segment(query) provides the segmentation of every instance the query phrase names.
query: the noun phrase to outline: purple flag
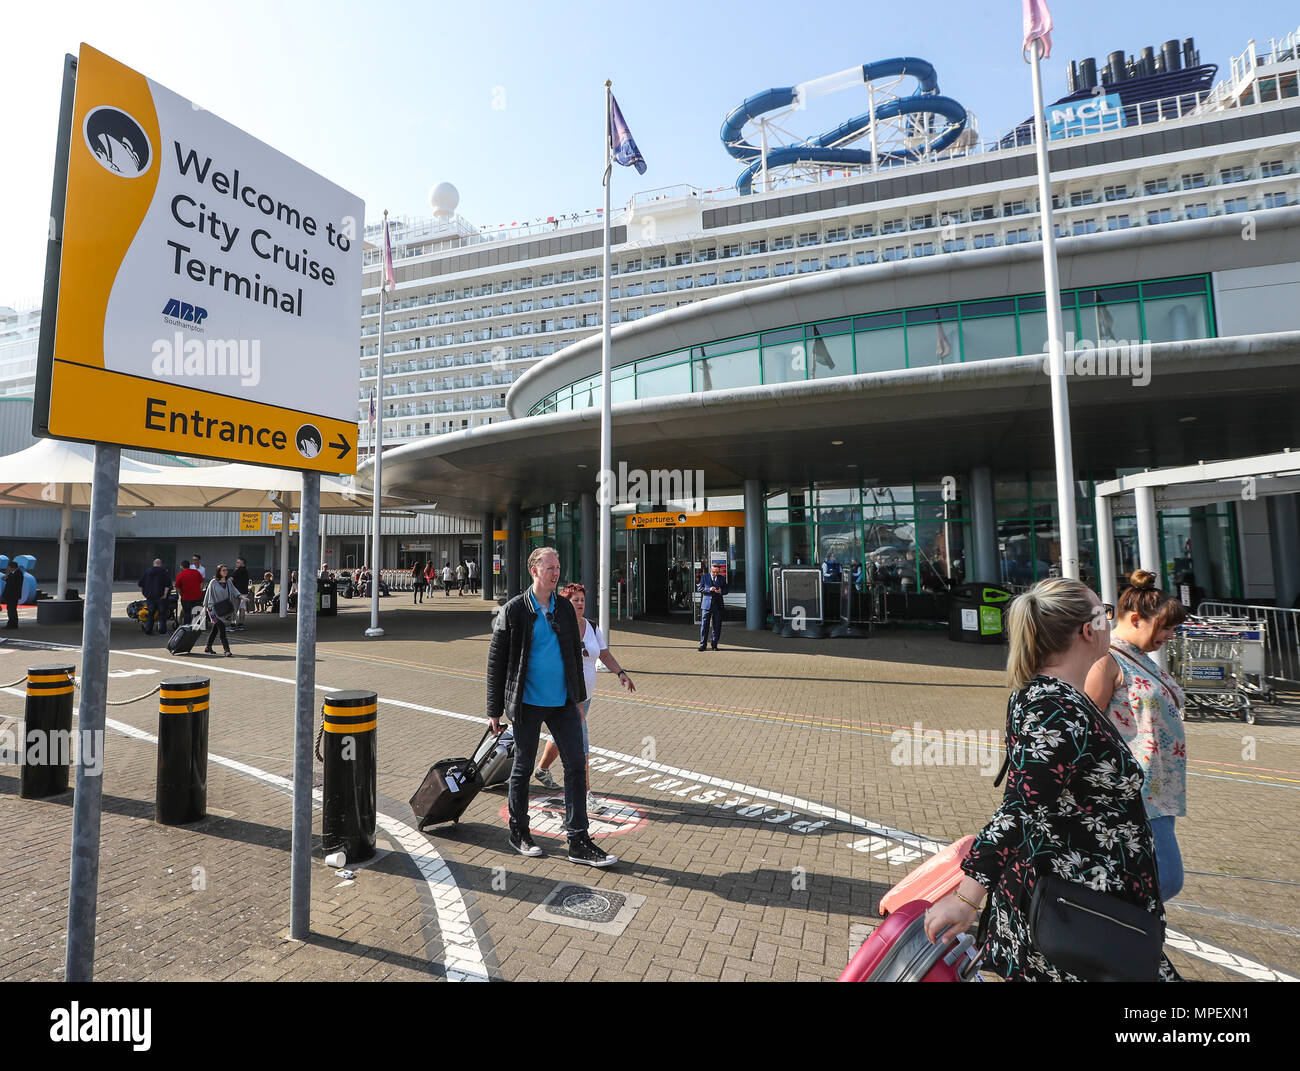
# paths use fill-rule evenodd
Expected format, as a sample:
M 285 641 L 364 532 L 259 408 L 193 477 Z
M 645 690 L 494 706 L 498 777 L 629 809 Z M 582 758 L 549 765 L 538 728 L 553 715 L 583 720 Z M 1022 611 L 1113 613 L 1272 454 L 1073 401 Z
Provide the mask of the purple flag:
M 1043 58 L 1050 58 L 1052 45 L 1051 34 L 1053 27 L 1052 17 L 1045 0 L 1022 0 L 1023 14 L 1023 28 L 1024 34 L 1023 49 L 1027 52 L 1034 40 L 1042 40 Z

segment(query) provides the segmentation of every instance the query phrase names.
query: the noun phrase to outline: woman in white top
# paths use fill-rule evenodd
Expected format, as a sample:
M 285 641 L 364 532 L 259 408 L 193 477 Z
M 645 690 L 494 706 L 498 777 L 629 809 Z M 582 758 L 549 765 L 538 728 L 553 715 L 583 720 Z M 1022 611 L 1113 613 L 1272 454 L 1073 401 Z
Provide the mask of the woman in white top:
M 583 663 L 587 700 L 579 706 L 581 717 L 584 755 L 589 755 L 589 742 L 587 718 L 595 688 L 597 658 L 611 671 L 616 673 L 618 681 L 632 693 L 636 690 L 629 676 L 610 652 L 597 626 L 585 618 L 585 588 L 581 583 L 571 582 L 558 593 L 569 599 L 577 615 L 583 648 Z M 538 782 L 552 790 L 560 788 L 548 769 L 560 753 L 553 741 L 548 741 L 535 774 Z M 590 813 L 600 805 L 590 791 L 589 756 L 587 762 L 587 808 Z

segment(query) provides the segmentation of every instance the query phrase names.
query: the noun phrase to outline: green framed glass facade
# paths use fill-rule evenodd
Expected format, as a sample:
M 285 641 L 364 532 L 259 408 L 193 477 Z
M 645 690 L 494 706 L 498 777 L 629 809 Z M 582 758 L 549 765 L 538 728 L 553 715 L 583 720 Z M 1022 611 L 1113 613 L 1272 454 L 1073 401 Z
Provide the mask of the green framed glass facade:
M 909 308 L 796 325 L 643 358 L 612 370 L 611 400 L 615 402 L 724 389 L 1045 353 L 1047 331 L 1044 295 L 1028 295 Z M 1216 337 L 1216 326 L 1208 274 L 1062 291 L 1064 330 L 1075 342 L 1161 342 Z M 601 405 L 601 378 L 599 373 L 557 390 L 530 407 L 529 416 Z

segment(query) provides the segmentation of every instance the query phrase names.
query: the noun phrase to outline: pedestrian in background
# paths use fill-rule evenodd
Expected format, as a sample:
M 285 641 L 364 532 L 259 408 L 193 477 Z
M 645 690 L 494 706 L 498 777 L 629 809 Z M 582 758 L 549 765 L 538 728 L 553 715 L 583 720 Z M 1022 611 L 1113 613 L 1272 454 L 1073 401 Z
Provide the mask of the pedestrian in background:
M 164 569 L 160 558 L 155 558 L 151 567 L 145 571 L 137 584 L 147 604 L 148 616 L 148 625 L 145 631 L 145 635 L 152 635 L 154 630 L 154 622 L 159 620 L 159 632 L 165 632 L 167 614 L 165 602 L 171 589 L 171 577 L 168 571 Z
M 0 599 L 7 609 L 8 619 L 5 629 L 19 629 L 18 606 L 21 602 L 24 573 L 20 566 L 11 560 L 5 574 L 2 593 L 0 591 Z
M 456 568 L 456 577 L 458 589 L 458 596 L 461 597 L 466 593 L 468 582 L 468 570 L 465 562 L 459 562 Z
M 204 601 L 204 608 L 211 625 L 205 647 L 205 653 L 214 654 L 214 643 L 219 637 L 226 657 L 232 656 L 227 633 L 228 626 L 234 620 L 235 606 L 240 595 L 229 577 L 229 570 L 223 563 L 216 568 L 213 580 L 209 582 Z
M 193 554 L 191 561 L 192 567 L 199 573 L 202 580 L 206 583 L 206 569 L 201 563 L 201 556 L 197 554 Z
M 699 651 L 704 651 L 711 626 L 712 630 L 712 649 L 716 651 L 719 643 L 725 609 L 724 599 L 729 590 L 721 562 L 714 562 L 711 567 L 710 574 L 702 575 L 697 589 L 702 595 Z
M 425 563 L 421 561 L 416 563 L 412 570 L 411 575 L 412 579 L 413 603 L 422 603 L 427 582 L 425 578 Z
M 250 575 L 244 557 L 236 558 L 236 567 L 231 575 L 231 579 L 240 596 L 237 603 L 235 620 L 232 627 L 236 632 L 245 630 L 244 621 L 245 616 L 250 600 Z
M 442 578 L 446 597 L 449 597 L 454 576 L 452 567 L 448 561 L 443 567 Z
M 1186 815 L 1187 748 L 1181 709 L 1185 696 L 1176 682 L 1150 656 L 1171 639 L 1175 628 L 1186 619 L 1188 610 L 1177 598 L 1156 588 L 1156 576 L 1148 571 L 1136 570 L 1119 598 L 1108 655 L 1095 664 L 1087 677 L 1087 694 L 1107 715 L 1144 771 L 1143 800 L 1154 836 L 1161 897 L 1166 903 L 1181 891 L 1184 874 L 1182 859 L 1174 829 L 1176 818 Z
M 184 565 L 175 577 L 174 584 L 181 601 L 180 625 L 187 626 L 193 624 L 193 614 L 195 609 L 201 605 L 204 599 L 204 580 L 192 562 Z

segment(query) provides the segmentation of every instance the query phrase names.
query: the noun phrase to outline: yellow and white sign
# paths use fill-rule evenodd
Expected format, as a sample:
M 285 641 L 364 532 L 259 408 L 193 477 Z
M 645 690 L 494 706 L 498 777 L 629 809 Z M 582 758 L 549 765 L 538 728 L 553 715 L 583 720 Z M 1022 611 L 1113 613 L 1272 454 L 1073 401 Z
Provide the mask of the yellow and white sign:
M 51 347 L 43 338 L 34 429 L 42 435 L 329 473 L 355 473 L 357 350 L 364 204 L 361 200 L 244 132 L 83 43 L 77 64 L 71 128 L 66 132 L 67 164 L 55 332 Z
M 283 526 L 283 513 L 278 512 L 271 512 L 269 516 L 269 530 L 277 532 L 281 531 Z M 299 521 L 299 513 L 292 513 L 290 517 L 290 532 L 294 532 L 298 531 Z
M 703 511 L 695 513 L 677 512 L 665 512 L 634 514 L 627 515 L 625 519 L 625 530 L 673 528 L 744 527 L 744 511 L 739 511 Z
M 241 512 L 240 517 L 240 531 L 260 531 L 262 528 L 262 514 L 259 512 Z

